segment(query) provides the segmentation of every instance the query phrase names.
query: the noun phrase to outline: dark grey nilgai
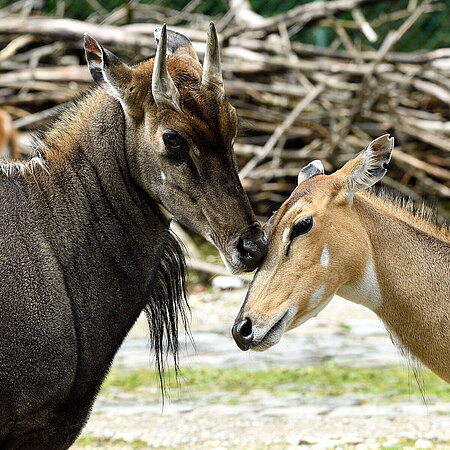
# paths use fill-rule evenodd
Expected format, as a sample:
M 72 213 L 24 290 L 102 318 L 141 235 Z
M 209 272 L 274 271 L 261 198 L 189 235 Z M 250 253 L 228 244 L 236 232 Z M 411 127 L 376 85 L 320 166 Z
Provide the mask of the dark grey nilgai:
M 80 99 L 61 116 L 36 144 L 36 156 L 27 162 L 5 162 L 0 164 L 0 449 L 57 449 L 69 447 L 84 426 L 97 393 L 119 346 L 142 310 L 146 309 L 157 365 L 161 364 L 165 345 L 176 354 L 178 315 L 184 311 L 184 262 L 180 246 L 170 231 L 166 210 L 179 221 L 207 238 L 216 245 L 231 268 L 238 270 L 254 270 L 266 253 L 265 236 L 251 209 L 238 177 L 233 151 L 237 125 L 236 111 L 225 99 L 216 31 L 211 23 L 203 69 L 187 37 L 163 28 L 156 33 L 158 46 L 156 57 L 130 67 L 86 34 L 85 49 L 91 75 L 99 86 Z

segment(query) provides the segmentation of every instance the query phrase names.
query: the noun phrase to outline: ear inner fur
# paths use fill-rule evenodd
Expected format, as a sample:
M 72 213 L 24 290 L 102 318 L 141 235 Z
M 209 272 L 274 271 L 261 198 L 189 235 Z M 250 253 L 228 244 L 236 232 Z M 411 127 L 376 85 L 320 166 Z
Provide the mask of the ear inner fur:
M 86 57 L 91 75 L 95 82 L 110 95 L 121 101 L 124 106 L 127 106 L 127 101 L 128 93 L 126 88 L 131 80 L 131 69 L 118 58 L 114 53 L 103 47 L 93 38 L 89 34 L 85 33 L 84 38 L 84 44 Z
M 320 174 L 324 174 L 324 168 L 322 162 L 319 160 L 314 160 L 302 169 L 300 170 L 297 181 L 298 181 L 297 184 L 300 184 L 308 179 Z
M 388 170 L 383 166 L 389 162 L 394 145 L 394 138 L 390 138 L 389 135 L 383 135 L 370 143 L 356 158 L 359 162 L 348 178 L 348 184 L 349 190 L 354 191 L 365 189 L 373 185 L 383 177 Z

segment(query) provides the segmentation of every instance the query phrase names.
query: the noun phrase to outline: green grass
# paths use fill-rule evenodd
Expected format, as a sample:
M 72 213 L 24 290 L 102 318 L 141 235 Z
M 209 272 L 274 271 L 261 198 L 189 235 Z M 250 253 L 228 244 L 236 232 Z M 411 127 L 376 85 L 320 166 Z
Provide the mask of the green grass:
M 178 384 L 173 373 L 166 374 L 166 383 L 170 396 L 181 400 L 210 395 L 210 401 L 214 403 L 218 392 L 225 392 L 239 394 L 231 397 L 230 402 L 239 402 L 242 395 L 248 394 L 255 390 L 263 390 L 279 396 L 295 393 L 301 398 L 313 398 L 325 396 L 357 395 L 381 401 L 398 401 L 422 397 L 421 392 L 411 372 L 402 367 L 392 366 L 381 368 L 358 368 L 339 366 L 331 362 L 318 366 L 263 370 L 252 370 L 237 368 L 205 368 L 185 369 L 181 371 Z M 119 390 L 123 392 L 138 392 L 143 390 L 159 397 L 159 382 L 153 370 L 140 370 L 130 373 L 113 370 L 107 378 L 102 388 L 102 395 L 110 396 Z M 423 370 L 423 381 L 425 399 L 450 399 L 450 386 L 429 371 Z
M 72 448 L 78 448 L 82 449 L 87 448 L 100 448 L 128 450 L 138 450 L 148 448 L 148 444 L 140 440 L 135 440 L 130 442 L 119 439 L 111 439 L 101 438 L 87 434 L 84 434 L 79 437 Z M 400 439 L 393 445 L 383 445 L 383 441 L 381 440 L 376 444 L 376 448 L 380 450 L 411 450 L 415 449 L 415 441 L 410 439 Z M 433 449 L 448 450 L 448 442 L 440 442 L 434 439 L 430 439 Z M 269 446 L 263 445 L 259 448 L 262 450 L 267 450 L 286 449 L 286 443 L 281 443 L 279 444 L 270 444 Z M 352 445 L 345 445 L 344 449 L 351 450 L 356 450 L 358 446 Z
M 134 440 L 130 442 L 120 439 L 116 439 L 100 438 L 96 436 L 92 436 L 88 434 L 82 434 L 76 441 L 72 448 L 87 448 L 123 449 L 128 449 L 133 450 L 144 449 L 148 448 L 148 444 L 146 442 L 139 440 Z

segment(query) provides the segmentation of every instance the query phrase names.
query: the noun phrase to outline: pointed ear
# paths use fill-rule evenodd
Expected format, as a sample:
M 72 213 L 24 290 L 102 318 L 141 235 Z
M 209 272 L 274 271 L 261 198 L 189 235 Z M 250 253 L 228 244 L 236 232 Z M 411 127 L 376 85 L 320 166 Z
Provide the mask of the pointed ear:
M 324 168 L 322 162 L 319 160 L 314 160 L 302 169 L 301 170 L 298 175 L 298 185 L 310 178 L 311 178 L 317 175 L 324 174 Z
M 130 91 L 130 84 L 132 80 L 131 68 L 122 62 L 118 57 L 108 50 L 104 48 L 93 38 L 89 34 L 85 33 L 84 38 L 84 47 L 89 70 L 94 81 L 109 94 L 119 100 L 125 107 Z
M 389 163 L 394 146 L 394 138 L 386 134 L 374 140 L 362 151 L 349 161 L 339 170 L 334 174 L 343 182 L 347 189 L 347 192 L 351 193 L 371 187 L 383 177 L 388 170 L 383 165 Z
M 167 55 L 172 56 L 183 59 L 188 63 L 192 63 L 192 59 L 199 64 L 199 60 L 190 40 L 187 37 L 180 33 L 167 29 Z M 154 30 L 154 35 L 158 45 L 160 39 L 162 28 L 158 28 Z

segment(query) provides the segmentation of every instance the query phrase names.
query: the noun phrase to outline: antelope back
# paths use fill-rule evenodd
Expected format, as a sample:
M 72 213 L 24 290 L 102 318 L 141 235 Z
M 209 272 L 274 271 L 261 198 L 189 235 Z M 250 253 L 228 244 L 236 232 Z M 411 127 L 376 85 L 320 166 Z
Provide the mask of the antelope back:
M 237 130 L 237 112 L 225 97 L 224 93 L 217 34 L 211 22 L 208 32 L 204 67 L 199 63 L 197 55 L 188 38 L 176 32 L 167 30 L 165 26 L 154 32 L 158 44 L 156 56 L 133 66 L 128 66 L 89 36 L 85 35 L 85 49 L 89 67 L 94 81 L 109 95 L 116 99 L 122 106 L 126 120 L 125 147 L 129 168 L 136 183 L 180 222 L 203 235 L 218 247 L 230 270 L 252 270 L 260 263 L 266 252 L 266 238 L 252 211 L 238 177 L 233 148 Z
M 320 161 L 316 161 L 303 168 L 299 175 L 299 184 L 290 197 L 272 217 L 266 227 L 269 238 L 269 249 L 266 259 L 256 274 L 233 328 L 233 334 L 238 345 L 243 349 L 253 348 L 257 350 L 263 350 L 277 343 L 285 331 L 296 327 L 323 309 L 341 286 L 362 279 L 369 283 L 377 282 L 368 260 L 371 253 L 370 242 L 358 215 L 352 206 L 354 193 L 371 186 L 385 174 L 384 164 L 389 162 L 394 140 L 385 135 L 373 141 L 360 153 L 332 175 L 325 175 Z M 375 293 L 373 299 L 366 299 L 369 307 L 376 305 L 377 298 Z

